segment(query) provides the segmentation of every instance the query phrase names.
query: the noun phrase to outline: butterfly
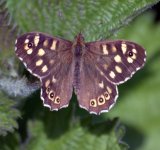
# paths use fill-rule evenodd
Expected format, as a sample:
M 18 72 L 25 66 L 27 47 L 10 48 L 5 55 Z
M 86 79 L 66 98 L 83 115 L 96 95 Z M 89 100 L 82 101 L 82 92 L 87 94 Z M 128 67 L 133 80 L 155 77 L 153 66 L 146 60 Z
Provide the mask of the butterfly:
M 116 102 L 118 96 L 118 92 L 117 85 L 121 84 L 130 79 L 135 72 L 144 66 L 146 59 L 146 52 L 144 48 L 137 44 L 133 42 L 124 40 L 103 40 L 92 42 L 85 42 L 82 34 L 80 33 L 76 36 L 73 42 L 71 41 L 56 37 L 53 37 L 44 33 L 36 32 L 30 32 L 18 37 L 15 43 L 15 53 L 23 63 L 28 71 L 32 74 L 40 79 L 41 83 L 41 98 L 43 101 L 43 105 L 50 108 L 50 110 L 58 110 L 62 108 L 67 107 L 72 96 L 73 88 L 77 97 L 80 107 L 87 110 L 92 114 L 100 114 L 103 112 L 107 112 L 113 107 Z

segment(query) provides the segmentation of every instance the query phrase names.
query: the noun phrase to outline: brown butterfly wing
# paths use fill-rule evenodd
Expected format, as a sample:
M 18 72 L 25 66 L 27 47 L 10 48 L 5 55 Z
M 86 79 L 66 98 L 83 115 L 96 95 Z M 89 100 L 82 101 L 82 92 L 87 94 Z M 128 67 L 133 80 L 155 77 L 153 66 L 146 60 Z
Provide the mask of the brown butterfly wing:
M 72 79 L 73 81 L 71 66 L 72 59 L 71 50 L 72 43 L 69 41 L 61 39 L 56 37 L 52 37 L 45 34 L 32 32 L 34 33 L 28 33 L 21 36 L 17 39 L 15 47 L 16 54 L 19 58 L 24 64 L 26 68 L 26 69 L 39 78 L 40 78 L 41 82 L 41 97 L 45 106 L 49 107 L 52 110 L 57 110 L 60 108 L 67 106 L 72 95 Z
M 105 75 L 108 80 L 115 84 L 120 84 L 126 81 L 131 78 L 134 73 L 138 70 L 143 67 L 146 60 L 146 53 L 144 49 L 139 45 L 135 43 L 129 41 L 121 40 L 118 40 L 114 41 L 103 41 L 91 42 L 86 44 L 87 50 L 94 55 L 96 55 L 96 57 L 94 60 L 99 70 Z

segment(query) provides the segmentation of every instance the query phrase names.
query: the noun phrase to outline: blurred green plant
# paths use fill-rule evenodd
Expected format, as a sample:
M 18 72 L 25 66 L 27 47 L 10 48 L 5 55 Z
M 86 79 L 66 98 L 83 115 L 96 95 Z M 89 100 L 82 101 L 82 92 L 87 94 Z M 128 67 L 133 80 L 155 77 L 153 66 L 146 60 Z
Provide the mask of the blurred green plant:
M 160 64 L 158 60 L 160 44 L 159 43 L 160 28 L 159 24 L 153 24 L 154 14 L 148 13 L 138 18 L 129 25 L 128 23 L 145 10 L 155 4 L 159 0 L 133 0 L 129 1 L 125 0 L 82 1 L 78 0 L 73 1 L 41 0 L 30 1 L 24 0 L 18 1 L 6 0 L 0 0 L 0 21 L 3 17 L 3 26 L 0 26 L 0 37 L 3 37 L 6 31 L 8 37 L 4 39 L 0 39 L 0 43 L 8 43 L 8 38 L 10 39 L 9 45 L 0 47 L 0 64 L 1 68 L 0 73 L 0 88 L 3 93 L 0 99 L 0 136 L 0 149 L 6 150 L 15 149 L 22 149 L 37 150 L 41 149 L 45 150 L 54 149 L 58 150 L 69 149 L 82 149 L 89 150 L 93 149 L 108 150 L 121 150 L 128 149 L 128 145 L 121 140 L 125 131 L 124 127 L 120 124 L 119 120 L 126 124 L 127 132 L 124 138 L 131 147 L 131 149 L 139 149 L 143 150 L 158 149 L 160 146 L 158 141 L 160 123 L 159 119 L 160 111 L 158 108 L 159 104 L 158 100 L 159 94 L 158 89 L 160 86 L 160 72 L 158 68 Z M 68 39 L 73 39 L 75 35 L 81 31 L 84 34 L 86 41 L 102 39 L 109 37 L 114 39 L 121 38 L 134 41 L 142 45 L 147 49 L 148 57 L 148 61 L 144 69 L 138 73 L 128 82 L 120 87 L 120 97 L 116 106 L 108 113 L 99 116 L 89 115 L 86 111 L 79 108 L 75 102 L 75 97 L 74 95 L 69 108 L 63 109 L 57 112 L 51 112 L 42 106 L 42 101 L 40 101 L 39 91 L 37 91 L 38 86 L 32 77 L 20 67 L 16 64 L 15 55 L 13 51 L 13 39 L 21 32 L 38 31 L 45 32 Z M 13 127 L 16 128 L 18 122 L 19 128 L 13 132 Z M 21 76 L 28 76 L 28 84 L 25 78 Z M 127 25 L 128 26 L 119 31 L 119 29 Z M 109 120 L 108 117 L 116 119 Z M 21 118 L 17 119 L 21 113 Z M 11 59 L 13 63 L 9 63 Z M 114 118 L 118 116 L 120 119 Z M 6 70 L 6 65 L 9 68 Z M 13 133 L 6 133 L 8 131 Z

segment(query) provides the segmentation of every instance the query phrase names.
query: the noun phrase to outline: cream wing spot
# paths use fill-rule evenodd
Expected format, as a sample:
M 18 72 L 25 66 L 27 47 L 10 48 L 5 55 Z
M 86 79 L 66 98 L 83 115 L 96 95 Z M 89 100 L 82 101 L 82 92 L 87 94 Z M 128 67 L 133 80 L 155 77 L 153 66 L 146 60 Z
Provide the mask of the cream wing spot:
M 112 45 L 112 52 L 114 52 L 114 54 L 117 50 L 118 49 L 114 46 L 116 45 Z
M 114 58 L 114 60 L 118 63 L 122 62 L 121 57 L 120 55 L 116 55 Z
M 38 51 L 38 56 L 42 56 L 46 53 L 45 52 L 41 47 Z
M 121 67 L 117 66 L 115 66 L 115 70 L 119 73 L 122 73 L 122 71 Z
M 52 82 L 55 83 L 57 82 L 55 81 L 57 81 L 55 77 L 53 76 L 52 78 Z
M 37 34 L 34 38 L 34 45 L 37 46 L 39 42 L 40 36 L 38 35 Z
M 55 40 L 54 39 L 50 48 L 52 50 L 56 50 L 57 41 Z
M 104 64 L 103 66 L 106 71 L 108 67 L 108 64 Z
M 54 61 L 53 59 L 48 62 L 52 65 L 53 65 Z
M 42 65 L 43 61 L 42 59 L 38 59 L 40 60 L 36 61 L 36 66 L 38 66 Z
M 45 73 L 48 69 L 48 68 L 45 64 L 42 68 L 42 72 Z
M 49 86 L 50 82 L 50 80 L 47 80 L 45 83 L 45 87 L 47 88 Z
M 27 52 L 28 55 L 32 54 L 33 50 L 34 49 L 28 49 Z
M 135 60 L 136 59 L 136 55 L 134 53 L 133 56 L 131 58 Z
M 46 47 L 47 47 L 49 42 L 48 41 L 47 39 L 43 42 L 43 46 Z
M 133 63 L 133 59 L 129 57 L 127 59 L 128 63 Z
M 109 73 L 110 77 L 114 79 L 115 77 L 115 73 L 112 71 Z
M 137 52 L 138 51 L 134 48 L 133 47 L 132 52 L 136 54 Z
M 112 93 L 112 89 L 108 86 L 107 85 L 107 90 L 110 95 Z
M 104 74 L 101 70 L 100 73 L 103 77 L 104 75 Z
M 103 81 L 99 83 L 99 87 L 103 89 L 104 88 L 104 84 Z
M 127 46 L 124 41 L 121 45 L 121 47 L 123 54 L 125 54 L 127 50 Z
M 28 44 L 25 44 L 24 47 L 25 50 L 27 51 L 29 49 Z
M 104 55 L 108 55 L 107 45 L 102 45 L 102 50 Z
M 27 39 L 23 42 L 26 44 L 28 44 L 29 43 L 29 39 Z

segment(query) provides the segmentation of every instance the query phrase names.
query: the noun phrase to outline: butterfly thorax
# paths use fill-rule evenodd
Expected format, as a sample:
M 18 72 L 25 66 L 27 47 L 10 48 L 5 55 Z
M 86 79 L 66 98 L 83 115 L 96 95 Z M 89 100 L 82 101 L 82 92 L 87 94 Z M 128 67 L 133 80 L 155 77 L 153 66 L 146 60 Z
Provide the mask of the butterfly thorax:
M 83 55 L 85 52 L 85 45 L 84 38 L 80 32 L 75 38 L 75 39 L 73 43 L 73 45 L 72 49 L 73 47 L 72 51 L 74 55 L 74 57 L 79 58 L 82 56 L 83 56 Z

